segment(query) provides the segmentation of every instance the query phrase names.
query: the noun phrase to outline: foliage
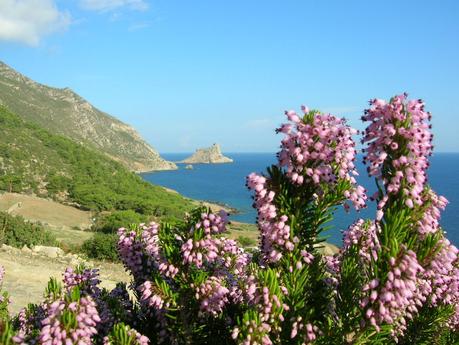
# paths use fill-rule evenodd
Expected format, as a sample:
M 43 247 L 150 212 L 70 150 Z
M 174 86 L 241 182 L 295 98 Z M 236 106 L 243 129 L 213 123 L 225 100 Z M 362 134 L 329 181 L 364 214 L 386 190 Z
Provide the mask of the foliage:
M 258 243 L 253 239 L 245 236 L 240 235 L 242 236 L 238 236 L 237 240 L 241 245 L 243 247 L 249 247 L 254 246 Z
M 84 242 L 81 249 L 88 257 L 93 259 L 113 261 L 118 261 L 117 242 L 118 238 L 116 234 L 96 233 L 95 232 L 94 236 Z
M 378 192 L 370 198 L 379 206 L 374 220 L 357 220 L 343 233 L 343 244 L 338 254 L 331 256 L 322 255 L 318 246 L 337 207 L 365 207 L 367 198 L 365 190 L 356 183 L 354 165 L 356 150 L 351 136 L 355 133 L 342 119 L 305 108 L 301 117 L 292 111 L 286 113 L 290 121 L 278 130 L 284 134 L 278 164 L 267 169 L 266 175 L 250 174 L 247 180 L 248 187 L 253 190 L 261 242 L 258 252 L 251 256 L 226 236 L 228 219 L 224 211 L 216 215 L 204 207 L 192 211 L 183 222 L 142 224 L 119 229 L 117 248 L 122 262 L 131 275 L 130 294 L 125 285 L 119 285 L 112 291 L 99 289 L 98 271 L 81 267 L 65 270 L 63 287 L 51 279 L 43 303 L 24 310 L 13 323 L 16 343 L 33 343 L 65 338 L 71 335 L 81 343 L 131 344 L 279 344 L 456 344 L 459 336 L 459 250 L 447 240 L 439 224 L 441 210 L 446 206 L 447 200 L 437 195 L 426 185 L 426 170 L 432 149 L 428 121 L 429 117 L 420 101 L 407 101 L 404 94 L 388 101 L 373 100 L 363 119 L 371 122 L 364 135 L 365 155 L 370 175 L 376 178 Z
M 22 120 L 0 105 L 0 125 L 2 132 L 0 139 L 0 150 L 3 161 L 0 167 L 0 190 L 16 192 L 33 192 L 42 196 L 51 196 L 59 200 L 74 202 L 84 209 L 95 211 L 116 210 L 132 210 L 140 214 L 171 219 L 180 219 L 184 213 L 192 208 L 192 203 L 178 194 L 169 192 L 161 187 L 153 185 L 145 181 L 139 176 L 129 171 L 119 163 L 102 154 L 78 144 L 66 138 L 52 134 L 45 130 Z
M 131 224 L 136 224 L 145 223 L 149 221 L 148 217 L 142 214 L 136 212 L 132 210 L 125 210 L 121 211 L 116 211 L 109 214 L 103 214 L 98 217 L 95 223 L 92 227 L 92 231 L 107 233 L 116 233 L 118 229 L 124 226 Z
M 55 237 L 50 232 L 45 230 L 43 226 L 25 221 L 21 216 L 13 216 L 5 212 L 0 212 L 0 244 L 5 244 L 20 248 L 25 245 L 29 247 L 36 245 L 48 245 L 52 246 L 57 244 Z

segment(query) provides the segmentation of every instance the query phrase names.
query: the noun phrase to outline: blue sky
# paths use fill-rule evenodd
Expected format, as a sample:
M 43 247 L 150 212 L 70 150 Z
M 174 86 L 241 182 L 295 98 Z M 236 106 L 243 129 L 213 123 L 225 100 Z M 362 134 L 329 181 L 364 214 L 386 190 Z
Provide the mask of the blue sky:
M 1 0 L 0 5 L 0 59 L 35 80 L 55 87 L 70 87 L 97 107 L 134 126 L 146 140 L 161 152 L 188 152 L 218 141 L 226 152 L 274 152 L 280 139 L 272 130 L 284 120 L 283 110 L 298 109 L 303 104 L 346 117 L 354 127 L 363 128 L 359 119 L 370 98 L 386 98 L 404 91 L 416 98 L 423 98 L 432 114 L 437 151 L 459 151 L 459 1 L 252 1 L 97 0 Z

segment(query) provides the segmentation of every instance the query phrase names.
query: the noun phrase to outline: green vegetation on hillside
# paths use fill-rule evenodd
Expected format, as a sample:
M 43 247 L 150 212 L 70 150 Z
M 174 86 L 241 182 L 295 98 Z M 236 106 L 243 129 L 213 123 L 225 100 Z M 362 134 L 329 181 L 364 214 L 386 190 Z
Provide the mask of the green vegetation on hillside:
M 56 241 L 53 235 L 38 224 L 34 224 L 27 222 L 20 216 L 12 216 L 5 212 L 0 212 L 0 244 L 5 244 L 20 248 L 25 245 L 29 247 L 36 245 L 56 245 Z
M 96 232 L 93 237 L 88 240 L 84 242 L 81 249 L 89 258 L 101 260 L 115 261 L 119 261 L 117 248 L 118 236 L 116 233 L 100 233 Z
M 175 167 L 174 163 L 167 162 L 147 143 L 143 140 L 133 128 L 111 116 L 99 110 L 68 88 L 62 89 L 50 87 L 37 83 L 14 70 L 0 61 L 0 103 L 24 120 L 47 130 L 54 134 L 63 136 L 73 141 L 102 153 L 119 161 L 132 171 L 145 171 L 159 169 L 170 169 Z
M 39 196 L 52 197 L 57 200 L 76 203 L 80 208 L 93 211 L 132 210 L 139 214 L 157 217 L 168 220 L 173 220 L 182 217 L 184 213 L 192 208 L 192 203 L 178 194 L 169 192 L 161 187 L 152 185 L 130 171 L 119 163 L 108 158 L 104 155 L 77 144 L 66 138 L 52 134 L 36 125 L 28 123 L 13 114 L 5 108 L 0 106 L 0 127 L 2 131 L 0 138 L 0 190 L 16 192 L 33 192 Z
M 152 219 L 144 214 L 140 214 L 132 210 L 123 210 L 121 211 L 115 211 L 109 214 L 101 215 L 98 217 L 95 223 L 92 227 L 91 230 L 108 234 L 112 233 L 116 233 L 119 228 L 127 226 L 131 224 L 136 224 L 145 223 Z

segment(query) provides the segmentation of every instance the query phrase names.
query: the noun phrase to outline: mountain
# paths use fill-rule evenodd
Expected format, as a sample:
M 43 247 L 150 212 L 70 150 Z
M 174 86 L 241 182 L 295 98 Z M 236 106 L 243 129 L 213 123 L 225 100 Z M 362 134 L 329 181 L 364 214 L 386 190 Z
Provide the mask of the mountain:
M 150 184 L 118 162 L 95 150 L 78 144 L 67 138 L 52 133 L 24 120 L 0 105 L 0 190 L 21 193 L 32 193 L 38 196 L 51 198 L 62 203 L 93 211 L 133 210 L 141 214 L 157 216 L 167 219 L 179 219 L 194 206 L 192 202 L 176 193 L 170 192 L 161 187 Z
M 176 165 L 161 158 L 157 151 L 144 141 L 134 128 L 99 110 L 69 88 L 62 89 L 49 87 L 36 82 L 19 73 L 0 61 L 0 104 L 5 106 L 14 113 L 24 119 L 48 130 L 52 133 L 61 135 L 87 147 L 95 149 L 120 162 L 132 171 L 141 172 L 156 170 L 164 170 L 177 169 Z
M 222 154 L 220 146 L 217 144 L 213 144 L 211 147 L 198 149 L 196 151 L 193 155 L 187 158 L 179 163 L 192 164 L 208 164 L 227 163 L 231 163 L 234 161 L 230 158 L 226 157 Z

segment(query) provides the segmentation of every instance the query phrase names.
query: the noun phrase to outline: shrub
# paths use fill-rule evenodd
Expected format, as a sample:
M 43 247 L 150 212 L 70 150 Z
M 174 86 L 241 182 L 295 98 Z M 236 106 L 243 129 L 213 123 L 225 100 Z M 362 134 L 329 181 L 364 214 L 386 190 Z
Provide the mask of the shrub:
M 57 244 L 57 242 L 53 234 L 45 230 L 42 225 L 27 222 L 20 216 L 13 216 L 5 212 L 0 212 L 0 244 L 3 243 L 12 246 L 20 248 L 25 245 L 29 247 L 36 245 L 48 245 L 53 246 Z
M 138 213 L 132 210 L 127 210 L 123 211 L 115 211 L 110 214 L 105 215 L 101 215 L 96 221 L 92 228 L 93 231 L 101 232 L 106 233 L 116 233 L 117 230 L 122 227 L 131 224 L 136 224 L 145 223 L 149 220 L 147 216 Z
M 440 212 L 446 205 L 446 199 L 435 194 L 426 184 L 426 170 L 432 149 L 428 118 L 421 101 L 407 101 L 405 94 L 388 101 L 373 100 L 363 119 L 371 122 L 364 135 L 365 155 L 370 175 L 376 178 L 378 192 L 370 197 L 378 203 L 375 219 L 357 220 L 343 233 L 343 246 L 335 256 L 322 255 L 316 245 L 322 241 L 322 234 L 337 207 L 361 209 L 366 206 L 366 191 L 356 182 L 354 131 L 341 119 L 304 108 L 301 116 L 292 111 L 286 113 L 290 121 L 278 130 L 284 134 L 278 164 L 270 167 L 264 175 L 250 174 L 246 183 L 253 192 L 261 240 L 258 254 L 252 256 L 225 237 L 228 220 L 225 213 L 214 214 L 204 208 L 195 209 L 182 223 L 141 225 L 131 229 L 119 228 L 118 251 L 122 262 L 132 276 L 131 289 L 137 300 L 132 301 L 124 284 L 110 291 L 100 290 L 97 270 L 81 268 L 65 271 L 63 288 L 51 279 L 43 304 L 30 307 L 21 313 L 14 329 L 16 342 L 27 343 L 72 337 L 84 344 L 101 343 L 145 344 L 148 340 L 155 344 L 441 344 L 459 344 L 459 251 L 446 238 L 439 224 Z
M 93 237 L 89 239 L 84 242 L 81 248 L 82 250 L 89 258 L 101 260 L 118 261 L 119 259 L 118 257 L 117 246 L 116 246 L 118 238 L 116 234 L 95 233 Z
M 256 245 L 257 244 L 256 240 L 253 239 L 245 236 L 240 235 L 242 236 L 238 236 L 237 240 L 241 245 L 243 247 L 251 247 Z

